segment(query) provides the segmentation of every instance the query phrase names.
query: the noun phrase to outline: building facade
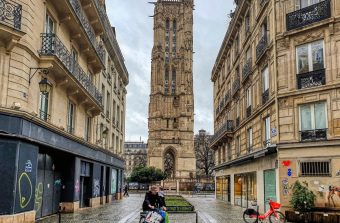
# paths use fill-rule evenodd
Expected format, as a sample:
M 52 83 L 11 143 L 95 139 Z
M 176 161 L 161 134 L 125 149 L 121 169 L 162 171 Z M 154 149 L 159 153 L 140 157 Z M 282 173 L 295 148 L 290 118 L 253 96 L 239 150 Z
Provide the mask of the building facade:
M 147 151 L 148 149 L 147 144 L 142 141 L 138 142 L 125 142 L 124 147 L 125 170 L 125 178 L 130 177 L 132 170 L 136 167 L 143 167 L 147 166 Z
M 169 178 L 183 179 L 193 177 L 196 169 L 193 137 L 194 121 L 193 72 L 192 68 L 193 64 L 193 0 L 159 0 L 155 3 L 154 16 L 154 45 L 152 51 L 151 88 L 149 111 L 149 116 L 148 165 L 156 167 L 165 171 Z
M 128 74 L 113 30 L 107 16 L 104 1 L 98 0 L 81 1 L 77 0 L 43 1 L 1 0 L 0 43 L 0 156 L 1 167 L 0 176 L 7 176 L 0 188 L 0 221 L 13 222 L 34 222 L 38 218 L 57 213 L 60 204 L 63 211 L 72 212 L 85 207 L 94 207 L 120 197 L 123 178 L 124 163 L 121 144 L 116 145 L 108 141 L 109 146 L 104 146 L 103 140 L 111 134 L 119 135 L 118 141 L 124 141 L 124 134 L 113 130 L 113 120 L 119 118 L 121 132 L 124 128 L 124 116 L 120 114 L 125 112 L 125 87 L 128 83 Z M 115 115 L 111 112 L 108 118 L 106 112 L 115 102 L 106 103 L 106 98 L 102 93 L 110 92 L 112 100 L 119 104 L 121 112 Z M 102 85 L 107 86 L 108 78 L 103 76 L 109 72 L 114 78 L 111 88 L 105 86 L 105 91 L 100 91 Z M 101 127 L 102 117 L 110 127 L 108 131 Z M 115 83 L 121 95 L 113 92 Z M 116 74 L 111 73 L 111 66 Z
M 261 211 L 269 207 L 265 200 L 270 198 L 281 202 L 284 208 L 288 208 L 291 197 L 291 185 L 296 181 L 307 181 L 310 189 L 317 194 L 317 206 L 337 206 L 340 201 L 338 197 L 330 196 L 339 183 L 338 174 L 340 152 L 337 129 L 337 63 L 338 51 L 337 53 L 338 25 L 335 18 L 339 15 L 340 6 L 337 1 L 328 0 L 322 1 L 297 0 L 287 1 L 275 1 L 271 0 L 255 1 L 242 0 L 238 1 L 227 32 L 212 72 L 212 80 L 214 84 L 215 133 L 211 145 L 214 150 L 218 165 L 215 169 L 216 175 L 216 197 L 236 205 L 247 207 L 252 200 L 257 200 Z

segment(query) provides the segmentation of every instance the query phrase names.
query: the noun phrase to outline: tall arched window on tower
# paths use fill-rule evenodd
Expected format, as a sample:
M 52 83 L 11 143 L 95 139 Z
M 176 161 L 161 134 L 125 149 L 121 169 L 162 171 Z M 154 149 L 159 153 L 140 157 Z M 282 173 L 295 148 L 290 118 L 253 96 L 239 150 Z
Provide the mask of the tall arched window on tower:
M 175 95 L 176 93 L 176 70 L 174 67 L 172 70 L 172 95 Z
M 175 19 L 173 22 L 173 44 L 172 53 L 174 58 L 176 57 L 176 53 L 177 41 L 176 43 L 177 39 L 176 41 L 177 37 L 177 23 Z
M 165 62 L 168 63 L 169 63 L 169 54 L 170 40 L 169 42 L 170 38 L 170 23 L 169 19 L 166 19 L 166 23 L 165 27 L 166 25 L 165 40 Z
M 169 94 L 169 69 L 167 68 L 165 68 L 165 86 L 164 84 L 165 87 L 164 92 L 166 95 Z
M 175 157 L 173 152 L 171 148 L 170 150 L 169 150 L 165 153 L 164 160 L 164 171 L 168 179 L 174 178 L 175 176 Z

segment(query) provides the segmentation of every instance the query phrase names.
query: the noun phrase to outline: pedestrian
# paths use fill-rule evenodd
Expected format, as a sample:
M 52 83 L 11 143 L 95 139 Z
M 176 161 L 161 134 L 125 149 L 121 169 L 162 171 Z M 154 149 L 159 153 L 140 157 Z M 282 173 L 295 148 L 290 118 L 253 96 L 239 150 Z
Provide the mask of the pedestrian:
M 165 211 L 167 210 L 166 205 L 164 201 L 160 196 L 159 194 L 159 190 L 158 186 L 154 185 L 152 185 L 150 189 L 145 195 L 145 197 L 142 208 L 143 208 L 143 211 L 156 211 L 161 215 L 162 215 L 163 219 L 161 222 L 161 223 L 165 223 L 166 221 L 166 215 Z M 165 219 L 164 216 L 161 214 L 165 214 Z
M 126 184 L 124 188 L 124 196 L 128 196 L 129 197 L 128 189 L 128 185 Z

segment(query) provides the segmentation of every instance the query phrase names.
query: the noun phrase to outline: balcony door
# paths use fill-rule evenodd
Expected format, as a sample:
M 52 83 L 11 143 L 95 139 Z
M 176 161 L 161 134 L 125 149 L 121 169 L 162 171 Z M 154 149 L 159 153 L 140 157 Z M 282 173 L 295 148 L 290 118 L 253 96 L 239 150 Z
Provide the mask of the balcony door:
M 296 8 L 299 9 L 304 8 L 309 6 L 320 2 L 324 0 L 297 0 L 297 4 Z
M 55 25 L 54 21 L 50 15 L 48 14 L 46 14 L 45 23 L 45 30 L 44 30 L 47 40 L 43 40 L 47 42 L 45 47 L 48 49 L 45 49 L 51 53 L 54 53 L 54 47 L 55 43 L 53 36 L 55 32 Z

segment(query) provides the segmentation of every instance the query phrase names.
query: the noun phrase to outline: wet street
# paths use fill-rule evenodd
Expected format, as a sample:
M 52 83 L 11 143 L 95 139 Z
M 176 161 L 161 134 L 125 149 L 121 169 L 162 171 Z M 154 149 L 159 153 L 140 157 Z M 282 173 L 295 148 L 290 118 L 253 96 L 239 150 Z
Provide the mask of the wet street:
M 107 205 L 91 209 L 91 208 L 83 210 L 73 214 L 63 214 L 61 220 L 62 223 L 76 223 L 80 222 L 89 223 L 139 223 L 139 215 L 144 197 L 140 194 L 133 194 L 121 201 L 117 201 Z M 223 202 L 215 200 L 212 196 L 193 196 L 183 196 L 193 205 L 194 205 L 198 215 L 197 218 L 199 223 L 239 223 L 243 222 L 242 217 L 242 208 L 230 206 Z M 183 214 L 171 215 L 170 213 L 170 223 L 196 223 L 196 216 L 192 214 L 190 215 Z M 56 215 L 39 221 L 39 223 L 58 223 L 58 219 Z

